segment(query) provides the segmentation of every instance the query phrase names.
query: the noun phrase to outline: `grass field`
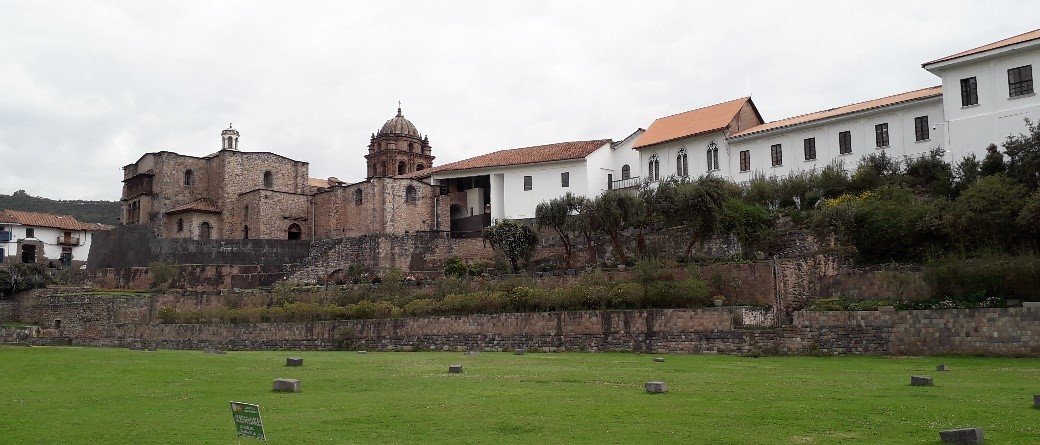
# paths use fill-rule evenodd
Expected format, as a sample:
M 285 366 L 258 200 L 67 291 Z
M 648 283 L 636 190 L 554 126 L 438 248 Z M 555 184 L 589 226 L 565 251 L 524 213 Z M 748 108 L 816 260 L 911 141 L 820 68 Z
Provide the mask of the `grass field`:
M 225 355 L 206 355 L 198 351 L 138 351 L 88 348 L 0 347 L 0 444 L 113 443 L 252 443 L 235 437 L 228 404 L 231 400 L 260 404 L 269 443 L 627 443 L 766 444 L 938 444 L 938 429 L 975 426 L 984 427 L 989 444 L 1040 444 L 1040 411 L 1032 408 L 1032 395 L 1040 392 L 1040 359 L 960 358 L 788 357 L 760 358 L 696 355 L 669 355 L 665 363 L 655 363 L 649 355 L 576 353 L 516 355 L 490 352 L 468 357 L 462 353 L 232 352 Z M 276 377 L 299 378 L 302 383 L 302 393 L 271 393 L 271 382 Z M 667 395 L 648 395 L 641 387 L 648 380 L 663 380 L 670 386 Z M 935 387 L 909 387 L 910 374 L 933 375 Z M 286 356 L 304 357 L 304 368 L 284 368 Z M 464 374 L 447 374 L 448 364 L 464 364 Z M 934 372 L 937 363 L 949 363 L 951 372 Z

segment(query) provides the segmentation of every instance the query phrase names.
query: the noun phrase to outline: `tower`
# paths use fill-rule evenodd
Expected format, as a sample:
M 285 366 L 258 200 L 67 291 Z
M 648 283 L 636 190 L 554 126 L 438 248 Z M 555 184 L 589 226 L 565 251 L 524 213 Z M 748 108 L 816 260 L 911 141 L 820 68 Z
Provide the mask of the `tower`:
M 231 124 L 229 122 L 229 128 L 224 130 L 221 132 L 222 144 L 222 150 L 238 150 L 238 145 L 239 133 L 237 130 L 233 129 Z
M 389 177 L 411 173 L 430 168 L 434 160 L 428 138 L 420 134 L 414 125 L 403 116 L 401 108 L 399 106 L 396 116 L 385 122 L 379 131 L 371 136 L 368 148 L 368 153 L 365 157 L 367 162 L 367 178 L 380 177 Z

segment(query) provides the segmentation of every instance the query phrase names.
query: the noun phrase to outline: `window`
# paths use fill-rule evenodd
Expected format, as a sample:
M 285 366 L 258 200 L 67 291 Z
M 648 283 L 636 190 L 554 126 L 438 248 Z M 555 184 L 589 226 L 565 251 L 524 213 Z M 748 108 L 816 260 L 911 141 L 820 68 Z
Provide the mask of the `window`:
M 621 173 L 621 180 L 630 179 L 631 175 L 631 170 L 630 166 L 626 164 L 622 166 Z
M 875 125 L 876 141 L 876 148 L 884 148 L 890 146 L 889 135 L 889 129 L 887 123 Z
M 1033 86 L 1031 65 L 1027 65 L 1021 67 L 1013 68 L 1008 70 L 1009 97 L 1016 97 L 1034 93 Z
M 915 138 L 918 142 L 930 140 L 929 139 L 928 116 L 921 116 L 915 118 Z
M 407 167 L 405 161 L 401 160 L 403 161 L 399 161 L 397 169 L 397 174 L 400 175 L 407 173 Z
M 185 171 L 184 176 L 184 186 L 189 187 L 193 185 L 193 170 L 189 169 Z
M 28 238 L 35 238 L 34 229 L 35 228 L 29 227 L 28 226 L 25 230 L 25 237 Z
M 717 144 L 713 141 L 711 141 L 708 146 L 706 153 L 707 171 L 714 171 L 720 169 L 719 164 L 718 156 L 719 152 Z
M 851 136 L 851 131 L 840 131 L 839 134 L 839 154 L 848 154 L 852 153 Z
M 613 190 L 613 175 L 609 173 L 607 175 L 607 189 L 609 190 Z
M 265 171 L 263 174 L 263 186 L 266 188 L 273 188 L 273 173 L 270 171 Z
M 523 189 L 524 191 L 528 191 L 532 190 L 533 186 L 532 181 L 532 176 L 524 176 L 523 179 Z
M 569 187 L 569 172 L 562 172 L 561 175 L 561 187 Z
M 804 150 L 804 156 L 806 161 L 815 160 L 816 158 L 816 149 L 815 138 L 807 138 L 803 140 Z
M 300 224 L 293 223 L 288 227 L 287 236 L 287 240 L 298 240 L 302 239 L 302 230 Z
M 648 179 L 651 181 L 655 181 L 659 180 L 660 165 L 658 156 L 655 154 L 650 157 L 648 165 Z
M 418 196 L 417 191 L 415 187 L 411 185 L 406 187 L 405 196 L 405 203 L 414 203 L 418 202 Z
M 960 80 L 962 106 L 966 107 L 976 105 L 978 104 L 978 98 L 977 81 L 976 77 L 965 78 Z
M 688 176 L 688 158 L 687 153 L 685 148 L 681 148 L 679 151 L 677 156 L 676 171 L 677 176 L 684 177 Z
M 243 212 L 243 219 L 244 219 L 248 220 L 250 215 L 250 209 L 248 204 L 247 203 L 244 207 Z
M 781 144 L 775 144 L 771 146 L 771 165 L 775 167 L 777 166 L 781 166 L 783 162 L 782 157 L 782 148 Z
M 414 152 L 415 150 L 415 144 L 411 142 L 408 143 L 409 152 Z
M 244 225 L 243 230 L 243 239 L 249 239 L 249 227 L 248 225 Z
M 177 223 L 177 229 L 176 229 L 178 233 L 183 232 L 184 226 L 184 222 L 182 218 L 178 218 Z
M 204 222 L 200 225 L 199 236 L 199 240 L 207 240 L 211 239 L 211 231 L 212 227 L 208 222 Z
M 740 160 L 740 171 L 745 172 L 750 171 L 750 165 L 751 161 L 750 156 L 750 150 L 744 150 L 739 152 Z
M 420 164 L 422 163 L 416 165 L 416 171 L 420 171 L 425 169 L 425 168 L 424 164 Z
M 363 201 L 363 192 L 360 188 L 355 190 L 354 195 L 354 201 L 355 205 L 359 206 L 362 205 Z

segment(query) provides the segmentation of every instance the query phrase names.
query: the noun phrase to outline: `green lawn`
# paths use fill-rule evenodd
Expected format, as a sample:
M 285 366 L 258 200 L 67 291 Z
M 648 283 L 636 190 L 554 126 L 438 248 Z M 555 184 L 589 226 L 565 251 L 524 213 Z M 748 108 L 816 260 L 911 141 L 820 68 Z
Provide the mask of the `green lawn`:
M 228 401 L 259 403 L 270 443 L 525 443 L 886 444 L 938 443 L 937 430 L 955 427 L 984 427 L 989 444 L 1040 444 L 1040 411 L 1032 408 L 1032 395 L 1040 392 L 1040 359 L 958 358 L 789 357 L 761 358 L 697 355 L 668 355 L 666 363 L 654 363 L 651 355 L 578 353 L 513 355 L 506 353 L 482 353 L 474 357 L 456 353 L 248 352 L 208 355 L 198 351 L 138 351 L 88 348 L 0 347 L 0 444 L 103 443 L 252 443 L 234 436 Z M 302 393 L 271 393 L 271 381 L 276 377 L 300 378 Z M 666 395 L 647 395 L 641 385 L 648 380 L 664 380 L 670 388 Z M 909 387 L 910 374 L 933 375 L 935 387 Z M 305 367 L 284 368 L 286 356 L 303 356 Z M 463 363 L 465 374 L 447 374 L 448 364 Z M 951 372 L 934 372 L 937 363 L 949 363 Z

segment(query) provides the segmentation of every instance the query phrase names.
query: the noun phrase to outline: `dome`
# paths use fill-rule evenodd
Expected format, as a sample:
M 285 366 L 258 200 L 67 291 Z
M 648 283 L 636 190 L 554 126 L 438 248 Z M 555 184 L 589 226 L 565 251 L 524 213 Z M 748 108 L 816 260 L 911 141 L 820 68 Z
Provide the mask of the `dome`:
M 387 121 L 378 132 L 377 135 L 390 134 L 401 134 L 411 136 L 418 138 L 421 136 L 415 126 L 402 115 L 401 108 L 398 108 L 397 115 L 393 118 Z

